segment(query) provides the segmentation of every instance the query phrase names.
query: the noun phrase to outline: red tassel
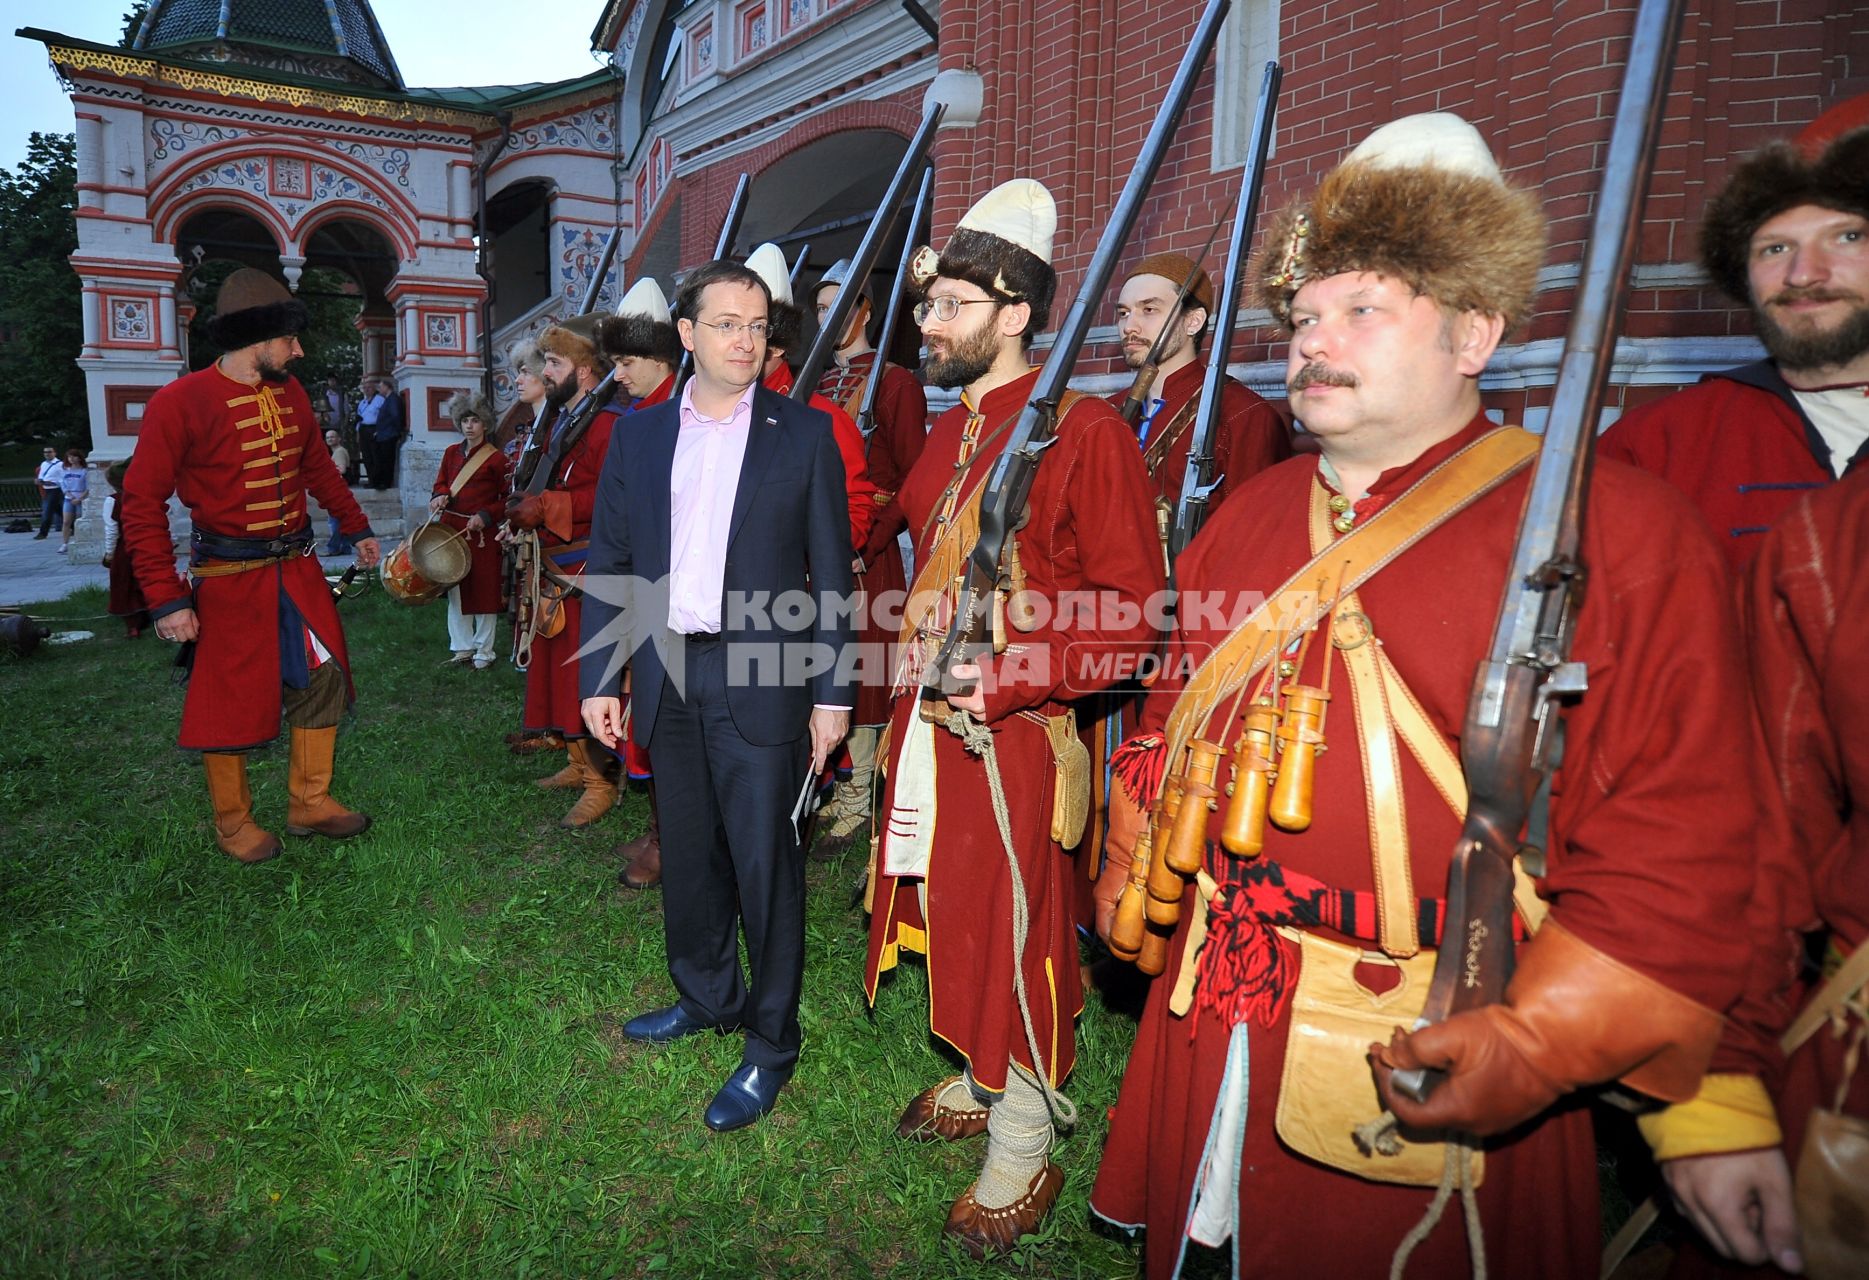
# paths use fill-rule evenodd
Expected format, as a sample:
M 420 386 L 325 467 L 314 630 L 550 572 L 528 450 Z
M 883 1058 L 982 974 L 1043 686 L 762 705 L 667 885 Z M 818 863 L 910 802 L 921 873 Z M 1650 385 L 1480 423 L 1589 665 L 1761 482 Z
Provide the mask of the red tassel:
M 1207 932 L 1198 961 L 1196 1008 L 1213 1009 L 1230 1028 L 1250 1018 L 1264 1028 L 1273 1025 L 1282 1013 L 1295 980 L 1295 958 L 1286 944 L 1259 915 L 1244 893 L 1230 892 L 1215 899 L 1209 913 Z
M 1160 789 L 1166 762 L 1165 740 L 1159 735 L 1142 735 L 1125 741 L 1111 755 L 1109 765 L 1112 776 L 1138 808 L 1147 811 Z

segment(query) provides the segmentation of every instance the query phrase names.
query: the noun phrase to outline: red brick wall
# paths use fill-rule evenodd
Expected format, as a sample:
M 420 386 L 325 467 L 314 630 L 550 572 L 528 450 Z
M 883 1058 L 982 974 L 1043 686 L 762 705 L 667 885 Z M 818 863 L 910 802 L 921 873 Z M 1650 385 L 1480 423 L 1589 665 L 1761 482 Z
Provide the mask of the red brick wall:
M 1276 209 L 1307 189 L 1374 126 L 1412 111 L 1453 110 L 1486 134 L 1513 180 L 1542 190 L 1551 219 L 1550 264 L 1579 262 L 1610 129 L 1635 0 L 1561 0 L 1545 5 L 1404 0 L 1285 0 L 1280 9 L 1280 59 L 1287 72 L 1263 208 Z M 938 153 L 937 235 L 945 236 L 972 201 L 998 182 L 1019 174 L 1045 181 L 1059 200 L 1060 297 L 1068 300 L 1203 6 L 1196 0 L 947 0 L 942 9 L 941 65 L 975 68 L 984 78 L 985 112 L 977 130 L 946 133 Z M 1643 264 L 1692 262 L 1699 211 L 1737 157 L 1794 130 L 1862 86 L 1869 69 L 1869 13 L 1821 0 L 1695 0 L 1685 21 L 1641 246 Z M 1165 248 L 1196 251 L 1236 197 L 1238 174 L 1210 172 L 1214 82 L 1210 71 L 1195 94 L 1128 256 Z M 1747 320 L 1709 290 L 1673 290 L 1632 295 L 1626 332 L 1634 337 L 1744 333 Z M 1544 295 L 1529 338 L 1561 337 L 1570 299 L 1566 290 Z M 1237 343 L 1235 359 L 1268 359 L 1275 340 Z
M 1453 110 L 1471 120 L 1490 141 L 1512 180 L 1541 190 L 1551 222 L 1550 265 L 1580 262 L 1614 111 L 1636 0 L 1554 0 L 1537 6 L 1502 0 L 1283 0 L 1279 55 L 1286 72 L 1274 155 L 1262 207 L 1274 210 L 1312 187 L 1345 151 L 1381 123 L 1416 111 Z M 984 82 L 984 112 L 976 129 L 943 131 L 937 145 L 935 240 L 940 243 L 975 199 L 1006 178 L 1025 175 L 1047 183 L 1059 202 L 1060 316 L 1067 305 L 1201 12 L 1198 0 L 948 0 L 940 12 L 940 66 L 977 70 Z M 1692 263 L 1701 208 L 1740 156 L 1796 130 L 1835 102 L 1869 88 L 1869 8 L 1823 0 L 1689 0 L 1639 254 L 1642 264 Z M 1125 259 L 1166 248 L 1195 252 L 1234 205 L 1239 173 L 1211 171 L 1215 88 L 1210 67 L 1195 93 Z M 835 130 L 883 127 L 908 135 L 920 115 L 920 88 L 877 102 L 835 108 L 805 122 L 775 142 L 679 180 L 685 264 L 706 258 L 739 171 L 757 172 L 787 152 Z M 1637 290 L 1629 300 L 1626 333 L 1632 337 L 1724 335 L 1748 332 L 1747 317 L 1709 289 Z M 1547 290 L 1527 338 L 1561 338 L 1571 300 L 1568 289 Z M 1234 360 L 1262 360 L 1283 354 L 1279 336 L 1264 332 L 1234 344 Z M 1085 373 L 1113 369 L 1114 351 L 1086 352 Z

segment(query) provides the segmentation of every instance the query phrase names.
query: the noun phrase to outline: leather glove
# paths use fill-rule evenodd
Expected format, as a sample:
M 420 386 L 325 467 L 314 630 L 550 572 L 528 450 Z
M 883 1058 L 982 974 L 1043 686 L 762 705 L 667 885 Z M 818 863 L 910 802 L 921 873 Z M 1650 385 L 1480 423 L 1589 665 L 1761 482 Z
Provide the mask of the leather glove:
M 1132 867 L 1135 842 L 1148 821 L 1148 814 L 1136 804 L 1122 785 L 1110 788 L 1104 848 L 1104 864 L 1094 884 L 1092 894 L 1095 907 L 1095 925 L 1098 936 L 1108 943 L 1116 906 Z
M 516 529 L 527 530 L 541 528 L 545 522 L 545 506 L 538 494 L 525 494 L 512 497 L 506 507 L 506 520 Z
M 1667 1102 L 1694 1097 L 1721 1031 L 1721 1016 L 1583 942 L 1551 920 L 1522 948 L 1503 1003 L 1465 1012 L 1410 1034 L 1398 1028 L 1388 1045 L 1371 1044 L 1370 1055 L 1381 1097 L 1406 1128 L 1453 1129 L 1484 1137 L 1505 1131 L 1535 1116 L 1573 1090 L 1617 1080 Z M 1446 1070 L 1447 1077 L 1424 1104 L 1408 1100 L 1391 1088 L 1394 1070 L 1424 1068 Z

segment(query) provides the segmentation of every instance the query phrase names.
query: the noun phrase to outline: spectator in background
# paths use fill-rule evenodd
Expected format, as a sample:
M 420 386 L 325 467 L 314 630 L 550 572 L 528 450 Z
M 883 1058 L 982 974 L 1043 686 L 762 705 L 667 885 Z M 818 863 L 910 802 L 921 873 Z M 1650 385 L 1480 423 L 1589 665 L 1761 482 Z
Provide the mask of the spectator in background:
M 109 570 L 108 612 L 123 619 L 127 639 L 137 639 L 150 622 L 146 601 L 137 582 L 129 553 L 116 554 L 121 534 L 121 490 L 129 463 L 127 459 L 111 464 L 105 475 L 109 491 L 104 498 L 103 518 L 105 539 L 101 563 Z
M 35 479 L 42 507 L 42 521 L 34 540 L 43 540 L 60 520 L 63 502 L 62 484 L 63 465 L 59 460 L 56 447 L 45 446 L 43 460 L 38 468 Z
M 325 431 L 324 438 L 334 465 L 340 474 L 348 478 L 351 464 L 350 453 L 343 443 L 339 431 L 333 428 Z M 351 544 L 341 531 L 338 517 L 327 512 L 329 534 L 325 548 L 325 554 L 332 556 L 348 554 L 351 550 Z
M 76 522 L 82 511 L 84 501 L 88 493 L 88 471 L 84 453 L 76 448 L 68 450 L 60 481 L 63 498 L 63 511 L 62 538 L 59 553 L 68 553 Z
M 378 461 L 375 445 L 376 426 L 387 398 L 383 393 L 377 380 L 373 378 L 366 378 L 361 385 L 362 397 L 358 403 L 356 416 L 359 459 L 365 469 L 370 486 L 374 488 L 385 487 L 378 484 Z
M 394 486 L 399 445 L 407 429 L 402 403 L 389 379 L 379 379 L 377 385 L 382 404 L 376 419 L 373 434 L 373 447 L 375 451 L 371 468 L 371 487 L 378 490 L 387 490 Z

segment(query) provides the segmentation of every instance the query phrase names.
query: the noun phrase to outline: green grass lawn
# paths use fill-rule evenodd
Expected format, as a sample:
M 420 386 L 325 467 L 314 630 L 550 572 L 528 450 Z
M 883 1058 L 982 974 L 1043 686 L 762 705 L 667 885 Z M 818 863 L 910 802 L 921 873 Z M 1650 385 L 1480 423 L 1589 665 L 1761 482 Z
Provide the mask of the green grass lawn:
M 340 739 L 335 795 L 377 819 L 371 832 L 347 844 L 294 838 L 271 864 L 243 867 L 213 849 L 198 759 L 173 747 L 182 696 L 169 679 L 173 649 L 150 636 L 128 643 L 114 620 L 84 622 L 97 639 L 0 662 L 0 909 L 6 921 L 0 964 L 0 1276 L 753 1276 L 1134 1275 L 1139 1249 L 1093 1227 L 1085 1204 L 1134 1022 L 1091 999 L 1071 1090 L 1083 1120 L 1055 1155 L 1068 1173 L 1064 1196 L 1045 1233 L 990 1269 L 970 1262 L 939 1235 L 948 1204 L 970 1182 L 981 1148 L 900 1143 L 892 1126 L 913 1093 L 954 1069 L 928 1036 L 922 973 L 906 965 L 869 1014 L 860 989 L 866 922 L 851 900 L 863 855 L 811 866 L 801 1068 L 773 1115 L 750 1131 L 712 1135 L 700 1111 L 739 1059 L 738 1039 L 703 1036 L 655 1050 L 622 1039 L 626 1017 L 668 1001 L 659 894 L 620 890 L 611 848 L 647 821 L 640 796 L 585 833 L 556 827 L 572 797 L 530 787 L 541 761 L 510 756 L 500 736 L 517 725 L 522 679 L 503 663 L 485 674 L 439 666 L 447 655 L 441 605 L 407 609 L 374 592 L 344 606 L 361 698 Z M 284 743 L 249 758 L 259 819 L 276 833 L 284 827 Z M 104 612 L 95 589 L 34 613 L 75 618 Z

